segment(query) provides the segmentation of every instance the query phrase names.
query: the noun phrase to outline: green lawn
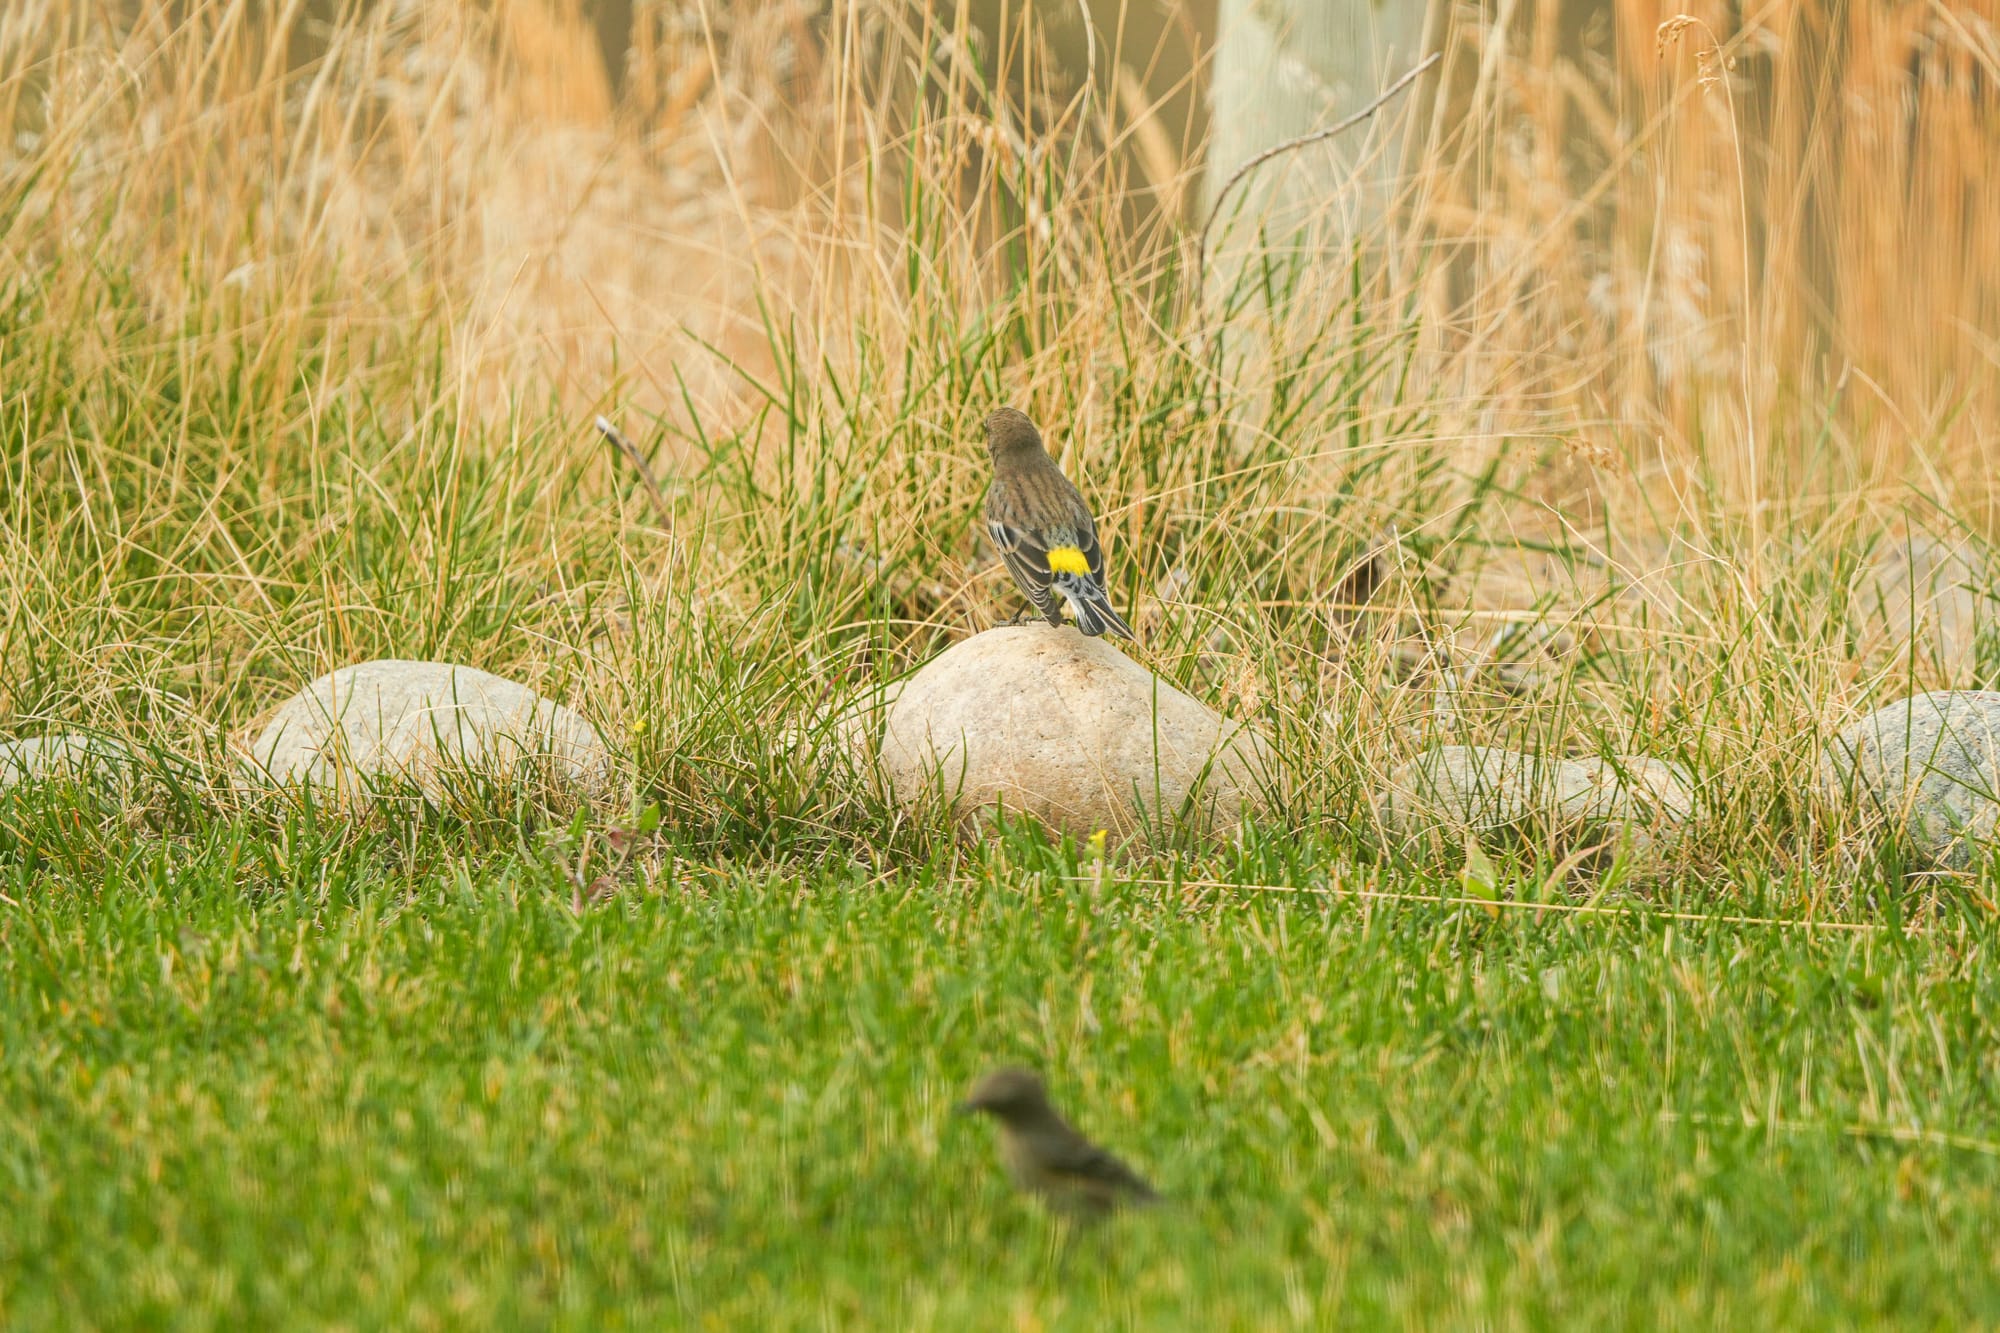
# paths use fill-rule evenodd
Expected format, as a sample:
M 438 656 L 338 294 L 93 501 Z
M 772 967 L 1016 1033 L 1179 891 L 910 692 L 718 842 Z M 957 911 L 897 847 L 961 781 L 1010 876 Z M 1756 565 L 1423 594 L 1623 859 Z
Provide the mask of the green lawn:
M 1670 918 L 1661 910 L 1561 916 L 1355 897 L 1351 891 L 1452 890 L 1372 871 L 1328 872 L 1244 851 L 1188 868 L 1206 887 L 1129 881 L 1023 835 L 959 864 L 696 866 L 670 856 L 581 920 L 541 862 L 502 851 L 468 862 L 443 830 L 400 841 L 243 824 L 52 859 L 64 807 L 14 812 L 0 951 L 0 1318 L 11 1326 L 350 1326 L 1077 1327 L 1853 1325 L 1887 1319 L 1941 1326 L 2000 1320 L 2000 1132 L 1993 1035 L 2000 1008 L 1991 924 L 1958 922 L 1921 937 Z M 1038 1065 L 1074 1118 L 1146 1171 L 1173 1202 L 1084 1237 L 1060 1266 L 1055 1231 L 1005 1186 L 986 1127 L 948 1114 L 970 1077 L 1001 1060 Z
M 1477 48 L 1477 85 L 1532 95 L 1435 132 L 1402 203 L 1353 234 L 1354 200 L 1329 194 L 1305 246 L 1246 211 L 1205 235 L 1116 145 L 1147 140 L 1113 88 L 1043 86 L 931 6 L 651 6 L 653 87 L 591 131 L 569 113 L 605 96 L 594 45 L 583 84 L 499 56 L 537 6 L 57 5 L 0 33 L 0 743 L 82 729 L 153 759 L 144 799 L 107 803 L 56 789 L 0 794 L 0 1327 L 1135 1328 L 2000 1325 L 2000 987 L 1992 884 L 1904 874 L 1883 822 L 1817 793 L 1825 740 L 1851 717 L 1922 688 L 2000 681 L 2000 636 L 1941 646 L 1886 596 L 1879 562 L 1907 543 L 1991 535 L 1993 356 L 1970 319 L 1906 333 L 1910 364 L 1887 378 L 1829 343 L 1819 370 L 1761 309 L 1828 308 L 1820 288 L 1745 300 L 1670 209 L 1699 183 L 1622 122 L 1586 195 L 1534 125 L 1618 119 L 1565 113 L 1506 44 Z M 1112 592 L 1148 671 L 1268 739 L 1281 771 L 1258 834 L 1203 853 L 1191 828 L 1109 864 L 1016 830 L 965 848 L 940 810 L 888 800 L 859 741 L 883 690 L 1021 605 L 980 516 L 991 469 L 979 423 L 1002 403 L 1035 413 L 1099 518 Z M 242 747 L 274 709 L 322 673 L 384 657 L 478 666 L 578 710 L 616 761 L 586 819 L 656 807 L 657 837 L 609 899 L 585 907 L 543 855 L 560 794 L 468 783 L 439 809 L 343 822 L 241 781 Z M 1403 766 L 1437 743 L 1672 760 L 1697 794 L 1690 824 L 1629 864 L 1515 830 L 1474 856 L 1456 827 L 1397 837 L 1380 819 Z M 1060 1107 L 1152 1179 L 1169 1204 L 1065 1242 L 1003 1179 L 987 1125 L 949 1115 L 970 1080 L 1001 1061 L 1041 1068 Z M 1937 164 L 1883 201 L 1951 199 L 1966 177 Z M 777 29 L 831 40 L 823 60 L 793 61 Z M 602 412 L 632 437 L 629 455 L 589 428 Z

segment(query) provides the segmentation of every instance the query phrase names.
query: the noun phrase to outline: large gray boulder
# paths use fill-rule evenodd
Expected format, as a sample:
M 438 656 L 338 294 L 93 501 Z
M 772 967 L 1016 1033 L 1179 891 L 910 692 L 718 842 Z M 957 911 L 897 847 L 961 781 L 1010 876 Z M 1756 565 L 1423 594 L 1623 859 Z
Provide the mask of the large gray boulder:
M 1511 831 L 1553 835 L 1570 842 L 1579 837 L 1622 843 L 1636 851 L 1651 851 L 1670 843 L 1695 814 L 1695 795 L 1689 778 L 1674 764 L 1643 756 L 1552 758 L 1491 746 L 1437 746 L 1419 755 L 1392 774 L 1385 814 L 1389 829 L 1407 841 L 1440 832 L 1455 841 L 1467 835 L 1482 838 Z
M 595 785 L 609 770 L 609 753 L 597 732 L 583 717 L 519 684 L 475 668 L 435 662 L 377 660 L 342 668 L 318 679 L 278 708 L 252 746 L 252 766 L 278 783 L 305 783 L 360 795 L 379 779 L 406 780 L 434 797 L 447 789 L 451 773 L 474 773 L 495 779 L 524 778 Z
M 1141 829 L 1184 820 L 1203 833 L 1231 829 L 1253 808 L 1271 770 L 1268 749 L 1251 730 L 1228 721 L 1100 639 L 1040 624 L 991 629 L 953 646 L 910 677 L 887 710 L 881 764 L 893 796 L 907 808 L 941 793 L 967 828 L 996 807 L 1033 816 L 1053 828 L 1085 839 L 1101 829 L 1120 842 Z
M 1956 870 L 1970 869 L 1982 860 L 1994 842 L 1996 821 L 2000 821 L 2000 691 L 1934 691 L 1891 703 L 1847 726 L 1834 736 L 1821 761 L 1821 785 L 1831 799 L 1907 835 L 1909 846 L 1921 863 Z
M 133 757 L 124 745 L 112 740 L 76 732 L 64 732 L 0 743 L 0 791 L 24 782 L 60 780 L 107 782 L 128 775 Z

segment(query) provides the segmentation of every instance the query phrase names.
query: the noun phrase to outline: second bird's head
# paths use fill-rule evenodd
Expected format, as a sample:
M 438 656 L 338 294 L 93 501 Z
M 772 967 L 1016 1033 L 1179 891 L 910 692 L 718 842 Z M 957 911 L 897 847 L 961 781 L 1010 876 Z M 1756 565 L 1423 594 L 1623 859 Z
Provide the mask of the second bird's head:
M 1042 1079 L 1031 1071 L 1019 1068 L 1004 1068 L 987 1074 L 974 1084 L 966 1100 L 955 1108 L 959 1114 L 986 1113 L 1008 1123 L 1047 1112 L 1048 1104 Z
M 1010 407 L 1002 407 L 990 414 L 985 422 L 989 454 L 995 460 L 1042 452 L 1044 447 L 1041 435 L 1032 421 L 1025 413 Z

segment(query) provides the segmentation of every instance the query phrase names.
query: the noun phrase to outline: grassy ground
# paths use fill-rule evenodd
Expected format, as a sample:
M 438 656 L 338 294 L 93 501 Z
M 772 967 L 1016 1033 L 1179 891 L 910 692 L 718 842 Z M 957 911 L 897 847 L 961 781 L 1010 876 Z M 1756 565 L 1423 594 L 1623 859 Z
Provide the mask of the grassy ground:
M 1403 1324 L 1831 1326 L 1882 1319 L 1955 1326 L 1999 1317 L 2000 1109 L 1995 1107 L 1996 939 L 1985 923 L 1916 936 L 1636 913 L 1581 916 L 1373 901 L 1351 891 L 1440 887 L 1247 852 L 1202 865 L 1203 886 L 1137 883 L 1020 836 L 961 866 L 708 868 L 667 859 L 619 898 L 579 917 L 538 861 L 464 859 L 458 839 L 423 837 L 402 855 L 299 828 L 279 855 L 263 829 L 216 827 L 192 847 L 132 849 L 83 881 L 51 870 L 16 872 L 0 927 L 0 1314 L 16 1326 L 498 1326 L 1245 1327 Z M 947 1114 L 971 1076 L 1000 1060 L 1040 1065 L 1077 1119 L 1145 1168 L 1173 1202 L 1084 1237 L 1060 1267 L 1054 1231 L 1005 1187 L 986 1127 Z M 1782 890 L 1742 884 L 1743 908 Z
M 1538 84 L 1475 25 L 1451 39 L 1455 70 L 1415 113 L 1408 190 L 1353 235 L 1337 210 L 1253 244 L 1253 219 L 1224 218 L 1204 279 L 1139 114 L 1090 82 L 1062 86 L 1030 33 L 993 45 L 950 29 L 934 6 L 659 6 L 621 107 L 573 94 L 601 64 L 561 5 L 375 5 L 288 27 L 258 6 L 54 7 L 49 21 L 0 25 L 0 737 L 82 728 L 149 758 L 131 790 L 23 789 L 0 797 L 0 1322 L 27 1326 L 1841 1324 L 1998 1322 L 1992 877 L 1913 874 L 1871 827 L 1815 791 L 1825 733 L 1860 708 L 1996 675 L 1992 636 L 1946 638 L 1865 571 L 1911 536 L 1976 537 L 1992 528 L 1990 430 L 2000 373 L 1964 296 L 1882 363 L 1811 361 L 1799 312 L 1824 302 L 1690 261 L 1659 200 L 1750 236 L 1734 191 L 1678 174 L 1676 153 L 1609 135 L 1601 178 L 1590 155 L 1497 152 Z M 1116 601 L 1149 667 L 1270 738 L 1284 772 L 1255 828 L 1219 847 L 1167 839 L 1105 860 L 1019 832 L 962 844 L 936 812 L 886 802 L 842 717 L 1017 601 L 982 539 L 980 420 L 995 403 L 1032 409 L 1098 509 Z M 576 796 L 468 782 L 435 806 L 388 800 L 365 812 L 245 782 L 234 757 L 267 710 L 322 672 L 377 656 L 451 660 L 521 680 L 585 713 L 618 752 L 616 792 L 570 823 Z M 1546 755 L 1644 753 L 1684 766 L 1701 797 L 1694 822 L 1645 864 L 1565 861 L 1568 846 L 1532 831 L 1476 858 L 1458 836 L 1388 836 L 1381 796 L 1398 764 L 1437 742 L 1514 744 Z M 1174 1201 L 1082 1240 L 1063 1269 L 1054 1236 L 1011 1198 L 985 1128 L 946 1114 L 971 1076 L 1001 1060 L 1045 1068 L 1060 1101 Z M 583 905 L 548 859 L 651 806 L 659 828 L 618 893 Z M 1686 63 L 1659 114 L 1718 158 L 1735 132 Z M 588 427 L 604 410 L 634 435 L 660 477 L 660 505 Z M 1895 251 L 1852 229 L 1842 275 L 1893 289 Z M 1991 230 L 1909 232 L 1977 261 Z

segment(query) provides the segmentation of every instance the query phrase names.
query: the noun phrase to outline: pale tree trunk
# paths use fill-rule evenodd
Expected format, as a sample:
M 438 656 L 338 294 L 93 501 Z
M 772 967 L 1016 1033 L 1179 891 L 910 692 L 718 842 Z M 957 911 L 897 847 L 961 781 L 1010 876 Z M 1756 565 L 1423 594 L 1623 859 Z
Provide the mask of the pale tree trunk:
M 1430 5 L 1426 0 L 1219 0 L 1217 43 L 1211 71 L 1212 122 L 1204 192 L 1207 207 L 1215 207 L 1217 191 L 1245 161 L 1269 147 L 1334 123 L 1365 106 L 1421 57 Z M 1308 233 L 1319 243 L 1353 235 L 1381 210 L 1402 153 L 1391 132 L 1406 109 L 1390 105 L 1380 117 L 1332 141 L 1283 155 L 1258 168 L 1223 201 L 1216 235 L 1231 229 L 1218 254 L 1241 257 L 1263 218 L 1273 244 L 1299 243 Z

